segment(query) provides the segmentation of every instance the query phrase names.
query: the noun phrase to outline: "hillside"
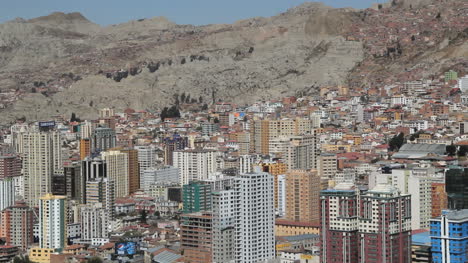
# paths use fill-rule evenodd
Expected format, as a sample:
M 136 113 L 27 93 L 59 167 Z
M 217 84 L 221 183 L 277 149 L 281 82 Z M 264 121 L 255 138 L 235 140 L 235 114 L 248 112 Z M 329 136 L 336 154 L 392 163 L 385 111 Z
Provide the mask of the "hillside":
M 94 24 L 78 13 L 56 13 L 30 20 L 18 19 L 0 25 L 0 109 L 0 122 L 8 122 L 23 116 L 29 119 L 45 119 L 52 115 L 76 113 L 83 118 L 95 118 L 98 108 L 113 106 L 119 110 L 129 107 L 139 109 L 156 110 L 173 103 L 174 94 L 185 93 L 204 102 L 212 102 L 220 99 L 233 101 L 241 104 L 265 98 L 277 98 L 288 95 L 314 94 L 319 86 L 330 85 L 381 85 L 399 78 L 408 79 L 437 73 L 454 65 L 467 68 L 467 3 L 455 0 L 449 5 L 438 3 L 414 7 L 399 3 L 377 10 L 334 9 L 318 3 L 307 3 L 273 17 L 266 18 L 260 17 L 239 21 L 233 24 L 209 25 L 204 26 L 178 25 L 162 17 L 146 19 L 105 27 Z

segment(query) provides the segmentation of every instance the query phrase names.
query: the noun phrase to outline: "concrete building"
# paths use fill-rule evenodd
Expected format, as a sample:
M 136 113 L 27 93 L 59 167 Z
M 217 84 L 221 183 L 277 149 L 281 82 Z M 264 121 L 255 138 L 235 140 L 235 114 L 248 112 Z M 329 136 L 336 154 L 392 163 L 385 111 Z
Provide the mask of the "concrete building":
M 16 177 L 21 176 L 21 160 L 19 156 L 13 155 L 5 155 L 1 156 L 0 154 L 0 178 L 11 177 Z
M 235 232 L 235 212 L 236 210 L 233 204 L 234 196 L 234 190 L 224 190 L 222 191 L 216 191 L 212 193 L 212 261 L 217 263 L 234 262 L 235 248 L 234 236 Z
M 399 190 L 389 184 L 380 184 L 362 195 L 359 190 L 354 188 L 353 184 L 343 183 L 330 190 L 321 191 L 321 239 L 322 263 L 337 262 L 351 263 L 358 262 L 394 262 L 407 263 L 411 262 L 411 197 L 407 195 L 400 195 Z
M 14 204 L 15 202 L 15 190 L 14 179 L 11 177 L 6 177 L 4 178 L 0 178 L 0 211 Z
M 87 156 L 90 156 L 91 152 L 91 140 L 88 138 L 84 139 L 80 139 L 79 149 L 80 151 L 80 160 L 84 160 Z
M 192 263 L 208 263 L 212 262 L 212 217 L 210 212 L 197 212 L 199 213 L 182 214 L 180 227 L 181 235 L 181 246 L 184 252 L 184 258 L 183 262 Z
M 275 197 L 276 200 L 277 198 L 277 207 L 275 207 L 277 216 L 281 217 L 285 216 L 286 212 L 286 175 L 278 175 L 277 178 L 277 189 Z
M 210 185 L 203 182 L 195 181 L 191 181 L 190 183 L 183 186 L 183 213 L 187 214 L 192 213 L 203 211 L 211 211 L 211 195 L 212 189 Z
M 144 183 L 142 182 L 144 175 L 144 173 L 147 169 L 155 167 L 157 163 L 157 148 L 153 146 L 149 145 L 150 146 L 135 146 L 135 150 L 137 151 L 138 155 L 138 159 L 140 175 L 140 189 L 144 189 Z
M 167 165 L 174 165 L 173 157 L 174 155 L 174 151 L 181 151 L 186 149 L 189 145 L 188 138 L 186 137 L 182 137 L 182 136 L 178 134 L 174 134 L 170 137 L 167 137 L 163 139 L 164 149 L 164 163 Z
M 33 230 L 34 221 L 33 216 L 33 211 L 26 203 L 22 201 L 18 201 L 13 205 L 1 211 L 1 217 L 0 236 L 5 238 L 6 245 L 16 246 L 25 251 L 34 243 Z
M 114 219 L 115 211 L 115 185 L 114 181 L 110 180 L 107 178 L 97 178 L 99 179 L 94 179 L 86 182 L 86 204 L 101 204 L 106 211 L 106 216 L 108 217 L 107 222 L 109 222 Z
M 91 153 L 93 153 L 105 151 L 116 147 L 116 135 L 114 130 L 110 128 L 104 127 L 98 127 L 93 130 L 93 132 L 91 136 Z
M 146 169 L 143 173 L 141 180 L 141 189 L 148 193 L 152 185 L 169 184 L 180 184 L 179 173 L 179 169 L 175 167 L 169 166 L 163 166 L 161 167 L 154 167 Z
M 107 216 L 107 209 L 101 205 L 103 203 L 95 203 L 87 205 L 80 205 L 79 209 L 80 209 L 81 235 L 81 242 L 90 242 L 94 238 L 108 238 L 109 229 L 109 216 Z
M 468 75 L 465 76 L 458 79 L 458 87 L 462 92 L 463 93 L 467 93 L 468 91 Z
M 337 158 L 335 154 L 325 153 L 319 154 L 317 167 L 318 171 L 318 175 L 322 178 L 327 178 L 332 179 L 336 175 L 337 169 Z
M 106 163 L 107 178 L 114 182 L 115 192 L 115 198 L 124 197 L 129 196 L 129 172 L 128 153 L 117 151 L 112 150 L 110 151 L 102 152 L 101 154 L 102 158 Z
M 289 143 L 286 149 L 284 158 L 287 164 L 289 170 L 294 169 L 305 170 L 316 169 L 317 167 L 318 152 L 317 145 L 318 143 L 317 136 L 313 135 L 306 135 L 300 136 L 290 137 Z
M 209 176 L 216 172 L 216 162 L 217 152 L 212 150 L 186 150 L 182 151 L 173 151 L 173 159 L 174 167 L 179 168 L 179 174 L 180 184 L 183 185 L 187 184 L 191 181 L 196 180 L 205 180 L 209 178 Z
M 459 211 L 449 210 L 444 211 L 440 217 L 431 219 L 430 228 L 431 232 L 431 241 L 432 245 L 431 249 L 432 253 L 432 262 L 439 263 L 461 263 L 468 262 L 468 209 L 458 210 Z
M 284 136 L 303 135 L 312 134 L 314 127 L 313 121 L 309 119 L 299 118 L 294 119 L 266 120 L 252 120 L 252 126 L 250 129 L 250 145 L 252 153 L 266 154 L 270 154 L 269 144 L 271 140 Z
M 260 262 L 275 259 L 274 217 L 275 219 L 274 203 L 273 178 L 269 173 L 259 172 L 254 173 L 242 174 L 236 177 L 233 188 L 234 192 L 235 222 L 235 232 L 234 236 L 235 244 L 235 252 L 234 256 L 235 262 Z
M 320 182 L 320 177 L 317 176 L 316 170 L 312 170 L 308 171 L 304 170 L 289 170 L 286 175 L 286 219 L 289 220 L 301 222 L 311 222 L 318 223 L 320 216 L 319 210 L 320 202 L 319 204 L 320 198 L 319 194 L 321 189 Z
M 62 143 L 60 134 L 52 131 L 50 132 L 30 132 L 22 134 L 22 147 L 23 165 L 25 201 L 31 206 L 39 206 L 39 198 L 51 192 L 52 175 L 63 173 L 61 147 Z
M 128 158 L 127 162 L 128 166 L 128 193 L 131 194 L 139 190 L 140 188 L 140 171 L 138 155 L 138 151 L 135 149 L 120 149 L 122 150 L 118 150 L 122 153 L 126 153 Z
M 62 196 L 56 196 L 49 194 L 47 194 L 40 198 L 39 215 L 39 247 L 41 248 L 54 249 L 59 252 L 63 250 L 67 243 L 67 234 L 66 197 Z

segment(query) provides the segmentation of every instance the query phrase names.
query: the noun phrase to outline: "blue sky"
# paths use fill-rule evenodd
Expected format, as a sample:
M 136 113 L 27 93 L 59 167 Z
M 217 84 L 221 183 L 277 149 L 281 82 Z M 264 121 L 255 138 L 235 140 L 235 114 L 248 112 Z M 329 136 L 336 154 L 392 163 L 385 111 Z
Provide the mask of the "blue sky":
M 0 22 L 11 20 L 17 17 L 30 18 L 46 15 L 54 11 L 69 12 L 79 12 L 95 23 L 103 25 L 115 24 L 137 19 L 158 16 L 164 16 L 179 24 L 194 24 L 198 25 L 214 23 L 231 23 L 237 20 L 258 16 L 271 16 L 282 12 L 291 7 L 296 6 L 306 1 L 296 0 L 2 0 L 0 11 Z M 323 0 L 327 5 L 338 7 L 346 7 L 365 8 L 376 2 L 385 2 L 381 0 Z

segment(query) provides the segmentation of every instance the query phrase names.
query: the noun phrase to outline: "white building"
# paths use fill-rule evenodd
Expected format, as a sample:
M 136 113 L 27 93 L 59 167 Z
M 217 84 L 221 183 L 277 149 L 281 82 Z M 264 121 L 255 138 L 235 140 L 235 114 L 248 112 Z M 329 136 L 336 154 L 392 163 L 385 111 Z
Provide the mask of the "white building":
M 97 203 L 89 205 L 80 205 L 80 219 L 82 231 L 81 238 L 82 241 L 87 241 L 91 242 L 92 239 L 97 238 L 107 238 L 109 227 L 108 217 L 106 215 L 106 210 L 101 203 Z
M 186 150 L 182 151 L 173 151 L 173 165 L 179 169 L 179 181 L 181 185 L 187 184 L 193 180 L 204 180 L 208 179 L 210 175 L 216 172 L 216 160 L 217 152 L 212 150 Z
M 175 167 L 171 166 L 165 166 L 161 167 L 149 168 L 143 172 L 143 176 L 140 178 L 141 186 L 140 188 L 147 192 L 151 189 L 151 185 L 158 184 L 167 184 L 178 183 L 180 182 L 179 175 L 179 169 Z
M 40 198 L 39 207 L 39 248 L 45 248 L 56 249 L 60 250 L 66 247 L 67 241 L 67 218 L 65 213 L 67 212 L 66 197 L 62 196 L 56 196 L 48 194 Z
M 459 77 L 458 83 L 458 87 L 462 92 L 463 93 L 467 93 L 468 91 L 468 75 L 465 76 L 460 78 Z
M 253 163 L 254 164 L 255 164 L 257 160 L 256 156 L 254 155 L 242 155 L 240 156 L 239 157 L 239 173 L 248 173 L 252 172 Z
M 285 215 L 286 211 L 286 175 L 279 175 L 277 176 L 278 184 L 277 195 L 278 203 L 277 214 L 279 217 L 283 217 Z
M 235 244 L 235 253 L 234 257 L 236 262 L 263 262 L 275 258 L 275 243 L 274 228 L 275 222 L 274 199 L 273 176 L 268 173 L 260 172 L 254 172 L 256 173 L 242 174 L 235 179 L 234 186 L 234 205 L 236 209 L 235 213 L 235 232 L 234 236 Z
M 137 150 L 138 154 L 138 159 L 140 171 L 140 178 L 143 178 L 143 175 L 145 171 L 149 168 L 155 167 L 157 163 L 157 148 L 151 145 L 147 146 L 136 146 L 135 149 Z M 144 188 L 143 182 L 144 181 L 140 180 L 140 189 Z
M 15 201 L 15 191 L 14 178 L 8 177 L 4 177 L 6 178 L 0 178 L 0 211 L 1 211 L 6 208 L 11 206 L 14 205 Z
M 234 190 L 224 190 L 222 191 L 213 192 L 212 197 L 212 248 L 213 262 L 215 263 L 234 262 L 235 246 L 234 247 L 235 221 L 235 214 L 236 209 L 233 204 L 234 196 Z

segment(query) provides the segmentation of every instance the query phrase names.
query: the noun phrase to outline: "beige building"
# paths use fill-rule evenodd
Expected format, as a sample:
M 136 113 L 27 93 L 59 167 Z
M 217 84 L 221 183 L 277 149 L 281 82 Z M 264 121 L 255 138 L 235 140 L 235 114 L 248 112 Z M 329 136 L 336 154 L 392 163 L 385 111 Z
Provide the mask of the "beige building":
M 38 206 L 40 197 L 52 192 L 51 185 L 52 175 L 63 173 L 61 146 L 61 137 L 59 133 L 55 132 L 28 132 L 22 134 L 22 149 L 21 149 L 23 160 L 24 186 L 25 199 L 29 206 Z
M 266 154 L 270 154 L 270 141 L 277 138 L 290 136 L 297 135 L 304 135 L 313 133 L 314 126 L 313 121 L 309 119 L 299 118 L 293 119 L 265 120 L 254 120 L 251 127 L 250 132 L 250 148 L 251 152 L 255 153 Z
M 322 178 L 334 178 L 335 175 L 337 171 L 337 157 L 335 154 L 323 153 L 318 157 L 317 167 L 318 171 L 318 175 Z
M 319 215 L 319 197 L 321 188 L 320 183 L 320 177 L 317 176 L 316 170 L 289 170 L 286 175 L 286 219 L 289 220 L 301 222 L 318 222 L 320 218 Z
M 115 183 L 115 198 L 124 197 L 129 195 L 129 185 L 128 187 L 129 179 L 129 173 L 128 154 L 117 150 L 108 150 L 110 151 L 103 152 L 102 155 L 103 160 L 105 160 L 107 164 L 107 178 Z

